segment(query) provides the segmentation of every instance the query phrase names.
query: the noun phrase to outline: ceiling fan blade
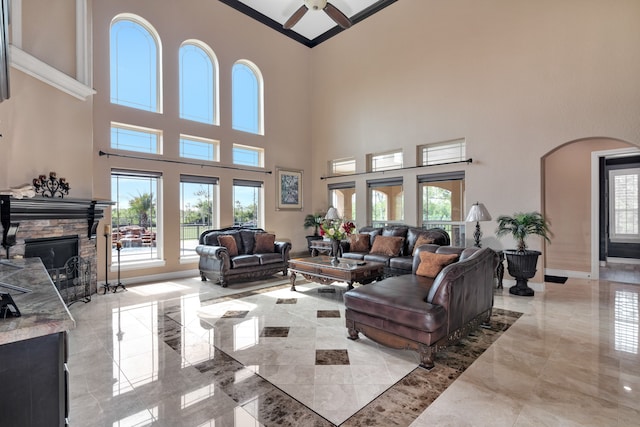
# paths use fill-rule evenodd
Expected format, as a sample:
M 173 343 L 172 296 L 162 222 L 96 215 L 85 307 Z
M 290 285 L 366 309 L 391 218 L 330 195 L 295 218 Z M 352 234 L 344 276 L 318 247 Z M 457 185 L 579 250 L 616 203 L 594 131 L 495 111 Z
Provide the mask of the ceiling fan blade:
M 341 27 L 344 29 L 351 28 L 352 24 L 351 20 L 338 9 L 330 3 L 327 3 L 324 9 L 325 13 Z
M 309 10 L 306 5 L 303 4 L 300 8 L 296 10 L 288 20 L 284 23 L 283 28 L 286 29 L 290 29 L 295 25 L 298 23 L 298 22 L 306 13 Z

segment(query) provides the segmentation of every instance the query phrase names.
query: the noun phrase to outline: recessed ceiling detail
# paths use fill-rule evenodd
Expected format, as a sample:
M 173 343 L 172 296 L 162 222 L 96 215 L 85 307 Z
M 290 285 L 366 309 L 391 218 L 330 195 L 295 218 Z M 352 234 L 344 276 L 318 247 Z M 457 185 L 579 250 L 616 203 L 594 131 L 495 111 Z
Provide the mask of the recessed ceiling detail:
M 218 0 L 224 3 L 281 33 L 309 47 L 313 47 L 349 28 L 349 24 L 354 25 L 388 6 L 398 0 L 267 0 Z M 286 23 L 289 28 L 284 29 Z

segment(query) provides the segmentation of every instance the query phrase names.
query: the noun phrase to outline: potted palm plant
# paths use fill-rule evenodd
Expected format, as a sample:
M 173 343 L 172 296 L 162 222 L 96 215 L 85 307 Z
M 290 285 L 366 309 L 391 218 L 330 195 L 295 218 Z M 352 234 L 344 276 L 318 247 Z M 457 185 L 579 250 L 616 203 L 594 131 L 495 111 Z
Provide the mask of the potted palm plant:
M 538 212 L 532 212 L 528 213 L 517 213 L 512 216 L 503 215 L 497 219 L 498 227 L 495 234 L 499 237 L 510 234 L 516 241 L 517 245 L 517 249 L 513 250 L 505 250 L 504 253 L 507 259 L 508 271 L 516 280 L 516 285 L 510 288 L 509 292 L 514 295 L 525 296 L 534 296 L 534 290 L 529 287 L 527 283 L 529 279 L 535 276 L 538 257 L 542 253 L 534 250 L 527 250 L 526 239 L 531 235 L 538 235 L 550 242 L 549 237 L 550 233 L 547 222 L 543 215 Z
M 307 229 L 313 227 L 314 229 L 314 234 L 312 235 L 305 236 L 307 240 L 309 252 L 311 253 L 311 247 L 312 241 L 323 239 L 319 234 L 319 228 L 324 218 L 324 215 L 320 213 L 316 213 L 314 214 L 306 214 L 304 221 L 304 228 Z

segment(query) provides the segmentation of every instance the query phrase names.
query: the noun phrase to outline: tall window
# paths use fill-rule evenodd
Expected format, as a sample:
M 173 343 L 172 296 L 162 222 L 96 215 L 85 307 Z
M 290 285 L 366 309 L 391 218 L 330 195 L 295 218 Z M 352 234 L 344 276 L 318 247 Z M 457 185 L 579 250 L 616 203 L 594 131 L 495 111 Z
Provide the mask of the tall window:
M 452 172 L 448 173 L 423 175 L 418 176 L 418 186 L 420 193 L 421 225 L 425 228 L 439 227 L 444 229 L 449 233 L 453 246 L 465 246 L 464 197 L 465 185 L 464 172 Z
M 254 227 L 262 227 L 263 223 L 263 183 L 258 181 L 243 180 L 233 179 L 234 215 L 234 225 L 240 225 Z
M 121 264 L 127 264 L 152 261 L 160 258 L 159 248 L 160 234 L 158 211 L 160 190 L 161 174 L 155 173 L 124 171 L 112 170 L 111 177 L 112 200 L 116 203 L 112 210 L 112 263 L 118 262 L 116 247 L 117 243 L 121 243 L 120 260 Z
M 127 14 L 116 16 L 112 22 L 110 30 L 110 90 L 112 103 L 153 112 L 161 112 L 160 87 L 160 38 L 151 25 L 142 18 Z
M 418 147 L 418 157 L 421 166 L 451 163 L 466 160 L 466 143 L 465 139 L 457 139 L 459 140 L 454 140 L 424 145 Z
M 191 136 L 181 135 L 180 138 L 180 157 L 209 161 L 219 161 L 219 141 Z
M 355 182 L 345 182 L 343 183 L 337 183 L 328 185 L 330 205 L 334 207 L 338 210 L 340 217 L 354 221 L 356 217 L 356 207 L 355 203 L 356 201 Z
M 640 168 L 629 168 L 627 169 L 615 169 L 609 171 L 610 217 L 610 236 L 611 241 L 618 242 L 635 243 L 640 242 L 640 217 L 639 213 L 640 203 L 640 195 L 639 186 Z
M 368 181 L 367 184 L 369 190 L 370 216 L 372 225 L 376 226 L 380 226 L 391 223 L 398 223 L 404 221 L 404 201 L 403 182 L 402 178 L 388 178 Z
M 189 257 L 196 256 L 195 248 L 198 244 L 198 240 L 201 233 L 209 229 L 218 228 L 218 179 L 213 177 L 208 177 L 181 175 L 180 192 L 181 213 L 180 218 L 180 253 L 181 257 Z
M 119 150 L 124 150 L 155 154 L 161 154 L 161 141 L 162 133 L 158 130 L 112 122 L 111 127 L 111 148 Z
M 183 43 L 179 50 L 180 86 L 180 118 L 210 124 L 218 124 L 217 93 L 217 84 L 218 80 L 217 63 L 213 51 L 201 42 L 193 40 L 188 40 Z
M 233 159 L 233 163 L 237 165 L 241 165 L 259 167 L 264 167 L 264 150 L 259 148 L 241 145 L 237 144 L 233 144 L 233 149 L 232 153 Z
M 262 77 L 257 67 L 253 63 L 243 60 L 235 63 L 232 69 L 232 125 L 233 129 L 255 134 L 264 134 L 263 127 L 263 88 Z

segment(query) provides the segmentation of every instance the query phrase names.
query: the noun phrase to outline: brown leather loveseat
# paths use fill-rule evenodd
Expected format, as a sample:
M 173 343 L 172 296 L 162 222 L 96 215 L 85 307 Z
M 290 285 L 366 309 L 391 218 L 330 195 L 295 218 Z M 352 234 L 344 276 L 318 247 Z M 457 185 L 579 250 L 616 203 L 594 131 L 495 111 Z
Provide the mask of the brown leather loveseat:
M 494 275 L 498 261 L 498 255 L 491 249 L 447 247 L 430 244 L 419 246 L 413 259 L 412 274 L 389 277 L 369 285 L 358 287 L 344 294 L 346 324 L 350 338 L 356 340 L 359 332 L 379 343 L 390 347 L 412 349 L 419 352 L 422 368 L 433 369 L 435 353 L 463 337 L 472 329 L 489 320 L 493 304 Z M 445 258 L 449 254 L 452 259 L 458 255 L 458 260 L 446 266 L 433 278 L 415 274 L 422 269 L 421 264 L 428 258 Z M 422 256 L 421 252 L 431 252 Z
M 230 227 L 217 230 L 208 230 L 200 234 L 199 244 L 196 248 L 196 253 L 200 255 L 199 268 L 202 281 L 207 279 L 217 283 L 226 288 L 230 280 L 239 279 L 256 279 L 272 275 L 280 271 L 285 277 L 288 272 L 288 265 L 291 242 L 275 241 L 275 235 L 267 233 L 260 228 Z

